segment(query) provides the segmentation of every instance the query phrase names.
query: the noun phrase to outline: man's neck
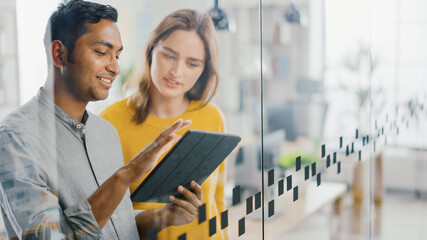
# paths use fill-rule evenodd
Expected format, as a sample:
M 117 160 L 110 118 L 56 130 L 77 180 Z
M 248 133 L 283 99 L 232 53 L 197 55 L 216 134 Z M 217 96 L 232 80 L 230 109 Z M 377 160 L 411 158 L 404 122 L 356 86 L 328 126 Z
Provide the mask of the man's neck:
M 88 103 L 79 101 L 70 93 L 64 90 L 59 87 L 53 87 L 54 84 L 50 84 L 49 85 L 47 81 L 42 90 L 49 98 L 53 100 L 56 105 L 78 122 L 82 122 L 85 110 Z

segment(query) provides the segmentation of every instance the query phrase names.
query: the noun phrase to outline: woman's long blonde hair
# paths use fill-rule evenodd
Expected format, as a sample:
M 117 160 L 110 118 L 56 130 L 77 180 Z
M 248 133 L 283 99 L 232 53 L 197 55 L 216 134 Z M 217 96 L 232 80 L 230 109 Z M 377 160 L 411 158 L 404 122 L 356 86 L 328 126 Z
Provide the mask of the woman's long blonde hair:
M 139 124 L 143 123 L 147 117 L 149 112 L 150 100 L 149 90 L 152 83 L 151 74 L 152 53 L 157 44 L 166 39 L 173 31 L 178 30 L 195 31 L 200 37 L 204 43 L 206 56 L 204 69 L 201 75 L 193 87 L 189 91 L 185 93 L 185 97 L 190 100 L 201 100 L 201 104 L 196 109 L 204 107 L 212 98 L 216 91 L 218 83 L 218 76 L 217 72 L 218 62 L 218 49 L 215 29 L 212 21 L 209 15 L 201 13 L 197 11 L 189 9 L 184 9 L 175 11 L 164 18 L 152 33 L 141 58 L 144 62 L 142 71 L 138 72 L 138 70 L 134 71 L 128 81 L 131 85 L 133 83 L 137 85 L 138 89 L 130 98 L 134 105 L 136 110 L 133 120 Z

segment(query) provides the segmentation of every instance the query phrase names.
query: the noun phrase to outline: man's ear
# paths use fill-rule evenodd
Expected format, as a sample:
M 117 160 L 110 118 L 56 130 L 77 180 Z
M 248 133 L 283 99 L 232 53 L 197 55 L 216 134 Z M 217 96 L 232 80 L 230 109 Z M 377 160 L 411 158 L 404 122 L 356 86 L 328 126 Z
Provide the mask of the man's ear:
M 56 40 L 51 43 L 51 52 L 52 60 L 56 67 L 60 68 L 64 66 L 66 59 L 67 50 L 64 44 L 59 40 Z

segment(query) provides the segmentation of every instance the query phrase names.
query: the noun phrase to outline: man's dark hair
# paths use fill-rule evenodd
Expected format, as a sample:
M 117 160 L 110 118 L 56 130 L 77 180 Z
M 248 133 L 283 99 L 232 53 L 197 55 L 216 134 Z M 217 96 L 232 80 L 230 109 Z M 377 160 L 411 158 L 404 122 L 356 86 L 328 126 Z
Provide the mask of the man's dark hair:
M 57 10 L 53 13 L 49 19 L 44 40 L 47 54 L 49 59 L 49 45 L 55 40 L 60 40 L 69 51 L 68 60 L 69 62 L 73 62 L 72 54 L 75 46 L 75 43 L 80 36 L 84 35 L 87 31 L 86 23 L 97 23 L 102 19 L 107 19 L 116 23 L 118 17 L 117 10 L 109 5 L 105 5 L 81 0 L 72 0 L 65 4 L 60 4 Z

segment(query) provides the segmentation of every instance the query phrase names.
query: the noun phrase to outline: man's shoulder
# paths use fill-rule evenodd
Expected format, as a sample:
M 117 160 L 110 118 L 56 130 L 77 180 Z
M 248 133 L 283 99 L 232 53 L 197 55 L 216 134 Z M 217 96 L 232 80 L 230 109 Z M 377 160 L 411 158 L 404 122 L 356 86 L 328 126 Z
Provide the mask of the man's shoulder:
M 31 130 L 36 123 L 38 119 L 40 108 L 39 108 L 35 99 L 33 99 L 28 102 L 14 110 L 6 116 L 0 121 L 0 132 L 10 132 L 21 133 L 27 130 Z
M 88 112 L 89 116 L 88 120 L 87 125 L 89 128 L 96 129 L 96 131 L 101 131 L 105 134 L 112 134 L 117 135 L 117 132 L 115 128 L 110 122 L 99 116 L 90 112 Z

